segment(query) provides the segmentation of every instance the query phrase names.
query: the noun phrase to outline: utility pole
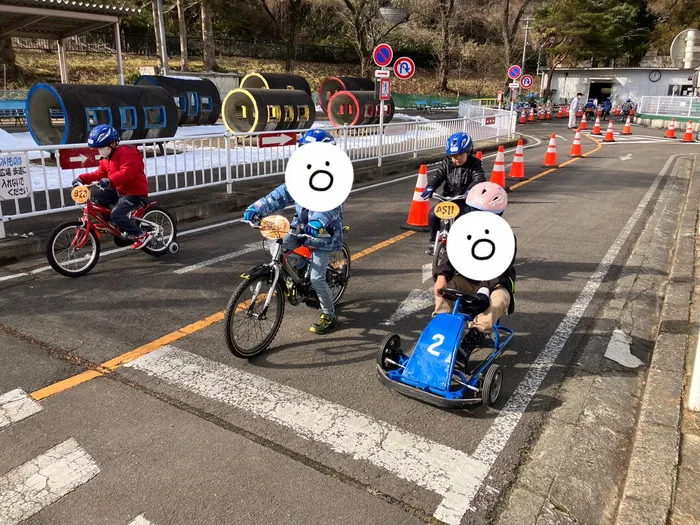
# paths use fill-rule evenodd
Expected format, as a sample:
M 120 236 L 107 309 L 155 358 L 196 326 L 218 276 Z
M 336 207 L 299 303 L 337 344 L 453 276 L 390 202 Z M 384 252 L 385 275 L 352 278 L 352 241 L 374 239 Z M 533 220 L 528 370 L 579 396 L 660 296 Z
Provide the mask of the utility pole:
M 524 43 L 522 61 L 521 66 L 521 70 L 524 74 L 525 70 L 525 64 L 526 52 L 527 46 L 528 34 L 530 27 L 530 22 L 534 21 L 534 18 L 526 18 L 522 21 L 526 22 L 525 33 L 525 38 Z

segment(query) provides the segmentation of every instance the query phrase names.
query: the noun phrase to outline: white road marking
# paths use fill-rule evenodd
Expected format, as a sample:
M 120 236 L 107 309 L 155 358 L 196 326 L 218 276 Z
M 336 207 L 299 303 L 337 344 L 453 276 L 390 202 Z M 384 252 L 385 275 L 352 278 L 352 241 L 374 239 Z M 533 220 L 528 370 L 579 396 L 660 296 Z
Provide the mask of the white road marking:
M 402 478 L 444 496 L 434 516 L 451 525 L 458 525 L 466 508 L 462 508 L 467 495 L 476 493 L 488 470 L 487 466 L 464 453 L 340 405 L 326 401 L 298 390 L 170 346 L 166 346 L 125 365 L 145 372 L 180 388 L 229 405 L 289 428 L 299 436 L 327 444 L 336 452 L 350 455 L 353 459 L 367 461 Z
M 262 250 L 262 244 L 259 242 L 246 245 L 243 249 L 211 259 L 175 270 L 173 273 L 181 275 L 193 271 L 224 261 L 229 260 L 254 251 Z
M 144 518 L 143 514 L 142 514 L 138 516 L 127 525 L 152 525 L 152 522 Z
M 42 407 L 25 392 L 19 388 L 0 395 L 0 429 L 27 418 L 41 411 Z
M 651 185 L 636 209 L 621 231 L 574 303 L 526 374 L 481 441 L 472 455 L 477 461 L 491 469 L 499 455 L 506 445 L 534 395 L 579 322 L 625 242 L 641 216 L 663 178 L 677 155 L 672 155 L 668 160 Z M 472 502 L 485 478 L 481 477 L 478 484 L 472 485 L 473 489 L 460 504 L 465 511 L 471 507 Z
M 629 336 L 619 329 L 615 329 L 606 349 L 604 357 L 613 361 L 627 368 L 637 368 L 643 364 L 643 362 L 631 353 L 630 347 L 632 340 Z
M 406 299 L 404 299 L 397 309 L 382 325 L 391 325 L 400 320 L 434 305 L 434 293 L 432 288 L 428 290 L 415 289 L 410 292 Z
M 27 519 L 88 481 L 101 471 L 91 457 L 71 438 L 0 477 L 0 525 L 14 525 Z
M 621 161 L 624 161 L 632 159 L 633 155 L 630 153 L 625 156 L 621 156 L 619 157 Z
M 700 411 L 700 337 L 698 337 L 698 341 L 696 346 L 694 363 L 689 392 L 689 398 L 688 405 L 691 411 Z
M 569 140 L 566 138 L 560 135 L 556 135 L 557 138 L 568 142 Z
M 432 278 L 432 263 L 427 263 L 422 265 L 422 283 L 424 283 L 430 279 Z

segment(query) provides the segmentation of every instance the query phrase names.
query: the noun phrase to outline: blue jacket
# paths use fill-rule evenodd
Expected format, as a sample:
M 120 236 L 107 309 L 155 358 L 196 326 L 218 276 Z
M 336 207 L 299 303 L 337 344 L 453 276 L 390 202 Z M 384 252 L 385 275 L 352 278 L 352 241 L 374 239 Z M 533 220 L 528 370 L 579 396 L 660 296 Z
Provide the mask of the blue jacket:
M 341 249 L 343 240 L 342 236 L 343 224 L 342 214 L 343 210 L 343 205 L 325 212 L 313 212 L 295 203 L 296 213 L 290 225 L 294 228 L 298 226 L 303 227 L 312 220 L 319 220 L 327 232 L 332 234 L 330 238 L 324 237 L 309 239 L 304 239 L 304 246 L 325 251 L 335 251 Z M 286 184 L 282 184 L 266 196 L 255 202 L 253 206 L 263 217 L 283 209 L 295 202 L 287 190 Z
M 610 111 L 612 107 L 612 103 L 610 99 L 608 99 L 603 103 L 603 107 L 604 111 L 608 112 Z

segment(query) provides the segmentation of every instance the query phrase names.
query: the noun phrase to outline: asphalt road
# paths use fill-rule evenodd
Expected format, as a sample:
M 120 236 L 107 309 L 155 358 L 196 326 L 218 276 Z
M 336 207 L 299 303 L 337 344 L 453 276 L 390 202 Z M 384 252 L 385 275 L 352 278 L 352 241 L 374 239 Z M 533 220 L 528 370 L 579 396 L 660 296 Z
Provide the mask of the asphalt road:
M 338 308 L 339 327 L 321 338 L 308 332 L 319 313 L 304 306 L 287 306 L 282 326 L 269 352 L 245 362 L 228 353 L 219 318 L 243 271 L 265 260 L 258 233 L 240 222 L 181 236 L 181 252 L 156 259 L 142 253 L 119 252 L 105 255 L 90 275 L 72 280 L 42 269 L 46 262 L 36 259 L 0 271 L 0 396 L 12 390 L 17 401 L 0 410 L 0 523 L 60 524 L 353 523 L 486 523 L 547 412 L 553 408 L 552 394 L 585 337 L 646 219 L 643 213 L 619 246 L 614 244 L 672 154 L 697 153 L 700 146 L 665 142 L 660 132 L 633 127 L 633 135 L 605 145 L 583 138 L 584 151 L 592 155 L 523 184 L 513 180 L 506 217 L 518 238 L 516 313 L 503 321 L 517 333 L 501 360 L 505 373 L 502 394 L 496 406 L 459 411 L 442 410 L 399 395 L 379 383 L 374 370 L 377 345 L 386 333 L 397 332 L 409 348 L 431 317 L 429 301 L 409 315 L 385 326 L 408 297 L 422 299 L 432 283 L 423 277 L 427 233 L 410 234 L 398 227 L 405 222 L 416 180 L 412 173 L 391 182 L 358 187 L 346 203 L 345 221 L 352 229 L 346 240 L 353 254 L 368 251 L 353 261 L 350 285 Z M 562 120 L 527 125 L 522 132 L 534 138 L 525 153 L 526 176 L 540 175 L 548 136 L 557 133 L 559 163 L 567 161 L 573 135 Z M 524 384 L 533 362 L 551 345 L 558 347 L 542 384 Z M 86 375 L 83 371 L 137 349 L 140 357 L 123 366 L 108 364 L 111 373 Z M 582 303 L 599 264 L 612 253 L 612 264 L 594 294 Z M 35 403 L 22 397 L 22 391 L 43 399 Z M 490 174 L 493 157 L 484 159 Z M 650 204 L 663 189 L 663 178 Z

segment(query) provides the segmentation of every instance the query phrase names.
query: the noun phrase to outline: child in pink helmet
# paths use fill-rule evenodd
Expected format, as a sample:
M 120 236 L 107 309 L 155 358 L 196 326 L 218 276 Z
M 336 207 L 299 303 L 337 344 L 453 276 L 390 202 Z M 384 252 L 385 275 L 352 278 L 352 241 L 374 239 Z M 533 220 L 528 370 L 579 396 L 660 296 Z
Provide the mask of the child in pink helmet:
M 486 334 L 492 334 L 494 323 L 505 313 L 512 314 L 515 306 L 514 296 L 516 273 L 513 265 L 515 258 L 507 270 L 500 276 L 489 281 L 478 282 L 467 278 L 458 273 L 448 259 L 447 252 L 443 250 L 443 254 L 433 276 L 434 281 L 435 305 L 434 316 L 440 313 L 451 313 L 453 306 L 453 302 L 443 298 L 440 292 L 442 288 L 454 288 L 465 292 L 484 296 L 484 303 L 488 300 L 489 306 L 470 323 L 461 344 L 465 357 L 465 364 L 475 347 L 482 342 Z M 507 192 L 499 185 L 489 182 L 482 182 L 473 187 L 469 192 L 466 202 L 467 205 L 477 210 L 495 213 L 501 216 L 508 206 Z

